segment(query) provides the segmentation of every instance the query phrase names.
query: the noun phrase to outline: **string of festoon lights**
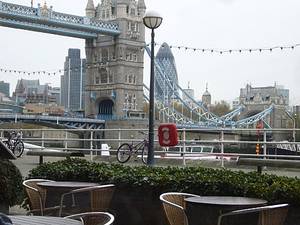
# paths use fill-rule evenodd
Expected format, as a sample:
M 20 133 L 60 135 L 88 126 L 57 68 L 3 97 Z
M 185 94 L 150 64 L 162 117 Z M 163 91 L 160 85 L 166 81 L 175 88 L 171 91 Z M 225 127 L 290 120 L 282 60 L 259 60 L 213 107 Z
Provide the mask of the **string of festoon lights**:
M 300 47 L 300 44 L 295 44 L 291 45 L 285 45 L 269 47 L 259 48 L 250 48 L 230 49 L 226 49 L 204 48 L 198 48 L 185 46 L 173 45 L 168 45 L 170 49 L 173 49 L 193 52 L 212 53 L 222 54 L 241 53 L 250 53 L 259 52 L 257 53 L 266 52 L 272 52 L 275 50 L 293 50 L 298 47 Z M 48 76 L 55 75 L 62 75 L 62 74 L 70 71 L 71 72 L 76 71 L 74 72 L 79 72 L 82 70 L 93 68 L 99 68 L 100 65 L 103 65 L 103 62 L 94 62 L 96 63 L 91 63 L 80 66 L 72 67 L 69 69 L 60 69 L 49 71 L 43 70 L 31 71 L 27 71 L 9 68 L 0 68 L 0 73 L 6 73 L 20 75 L 50 75 Z M 164 45 L 166 44 L 155 43 L 155 47 L 163 47 L 161 48 L 168 47 Z M 104 63 L 108 63 L 116 60 L 107 61 Z M 151 44 L 146 44 L 147 48 Z M 120 60 L 127 61 L 124 59 L 117 59 Z M 145 49 L 141 46 L 141 50 Z
M 0 73 L 6 73 L 18 75 L 29 75 L 27 76 L 34 75 L 49 75 L 47 76 L 56 75 L 61 75 L 65 73 L 72 72 L 80 72 L 81 70 L 83 71 L 87 69 L 94 68 L 99 68 L 99 66 L 104 64 L 106 63 L 101 63 L 97 62 L 95 63 L 91 63 L 80 66 L 71 67 L 66 69 L 59 69 L 50 71 L 42 70 L 30 71 L 26 70 L 20 70 L 8 68 L 1 68 L 0 66 Z M 109 62 L 108 60 L 107 63 Z
M 227 53 L 243 53 L 262 52 L 272 52 L 275 50 L 293 50 L 298 47 L 300 46 L 300 44 L 295 44 L 291 45 L 285 45 L 269 47 L 259 48 L 250 48 L 230 49 L 225 49 L 205 48 L 197 48 L 185 46 L 172 45 L 168 45 L 170 49 L 174 49 L 181 50 L 196 52 L 211 53 L 216 53 L 220 54 Z M 155 43 L 155 46 L 162 47 L 162 48 L 167 47 L 163 45 L 165 44 Z M 145 45 L 148 47 L 151 45 L 149 44 Z
M 56 75 L 61 75 L 65 72 L 68 72 L 69 70 L 60 69 L 53 71 L 47 71 L 43 70 L 39 71 L 29 71 L 19 70 L 8 68 L 0 68 L 0 73 L 5 73 L 19 75 L 29 75 L 27 76 L 36 75 L 49 75 L 47 76 Z M 80 67 L 75 67 L 77 68 L 71 68 L 70 71 L 71 73 L 74 69 L 74 71 L 80 71 Z
M 29 71 L 19 70 L 8 68 L 0 68 L 0 73 L 6 73 L 20 75 L 29 75 L 27 76 L 34 75 L 54 75 L 61 74 L 63 70 L 58 70 L 53 72 L 45 71 Z

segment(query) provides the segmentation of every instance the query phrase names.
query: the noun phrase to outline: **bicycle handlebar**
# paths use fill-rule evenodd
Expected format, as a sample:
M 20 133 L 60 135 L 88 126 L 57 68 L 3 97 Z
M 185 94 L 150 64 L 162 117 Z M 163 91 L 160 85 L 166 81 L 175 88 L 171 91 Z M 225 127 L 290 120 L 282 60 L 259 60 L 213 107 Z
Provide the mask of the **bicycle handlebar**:
M 147 133 L 143 131 L 137 131 L 140 133 L 144 135 L 147 135 Z

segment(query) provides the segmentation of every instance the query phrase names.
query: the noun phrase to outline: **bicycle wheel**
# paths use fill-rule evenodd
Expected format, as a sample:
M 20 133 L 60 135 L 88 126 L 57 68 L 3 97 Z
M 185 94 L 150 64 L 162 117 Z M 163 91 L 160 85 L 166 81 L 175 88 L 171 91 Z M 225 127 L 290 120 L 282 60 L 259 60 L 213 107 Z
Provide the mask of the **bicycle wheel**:
M 15 142 L 13 150 L 14 155 L 17 157 L 19 157 L 23 154 L 24 150 L 24 143 L 22 141 L 19 141 Z
M 143 148 L 142 151 L 142 162 L 145 164 L 147 164 L 148 152 L 148 144 L 146 143 Z
M 130 145 L 126 143 L 123 144 L 118 148 L 117 153 L 117 158 L 118 162 L 123 163 L 127 162 L 130 158 L 132 154 L 132 150 Z

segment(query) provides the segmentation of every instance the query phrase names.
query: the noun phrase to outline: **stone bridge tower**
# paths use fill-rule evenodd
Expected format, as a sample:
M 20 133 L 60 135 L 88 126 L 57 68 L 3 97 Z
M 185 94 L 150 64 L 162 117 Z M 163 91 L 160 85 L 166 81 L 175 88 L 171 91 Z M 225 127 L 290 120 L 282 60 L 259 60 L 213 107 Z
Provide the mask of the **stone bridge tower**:
M 274 86 L 257 87 L 253 87 L 248 83 L 245 88 L 241 88 L 239 100 L 245 107 L 244 111 L 240 114 L 240 118 L 246 118 L 254 115 L 268 108 L 272 105 L 274 107 L 271 113 L 262 120 L 273 128 L 291 128 L 290 125 L 292 122 L 286 111 L 289 106 L 289 89 L 285 89 L 283 86 L 275 84 Z M 283 140 L 287 140 L 291 138 L 292 134 L 288 132 L 273 132 L 272 135 L 274 140 L 280 141 Z M 255 128 L 256 124 L 252 127 Z
M 94 40 L 86 40 L 86 47 L 87 66 L 86 85 L 86 101 L 85 112 L 86 116 L 97 116 L 103 119 L 131 117 L 143 117 L 143 69 L 145 37 L 145 29 L 142 19 L 146 10 L 144 0 L 102 0 L 95 8 L 93 0 L 88 0 L 86 11 L 86 16 L 93 20 L 98 20 L 118 23 L 121 34 L 116 37 L 100 35 Z

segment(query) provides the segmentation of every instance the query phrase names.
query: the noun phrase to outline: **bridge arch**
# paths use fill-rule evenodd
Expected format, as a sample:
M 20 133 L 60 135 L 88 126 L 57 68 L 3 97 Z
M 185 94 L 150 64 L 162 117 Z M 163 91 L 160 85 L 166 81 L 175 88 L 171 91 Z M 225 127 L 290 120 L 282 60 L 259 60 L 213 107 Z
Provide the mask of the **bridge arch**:
M 97 112 L 100 118 L 104 119 L 108 119 L 112 118 L 114 110 L 114 105 L 115 105 L 114 101 L 109 98 L 102 98 L 97 101 L 97 108 L 98 108 Z

